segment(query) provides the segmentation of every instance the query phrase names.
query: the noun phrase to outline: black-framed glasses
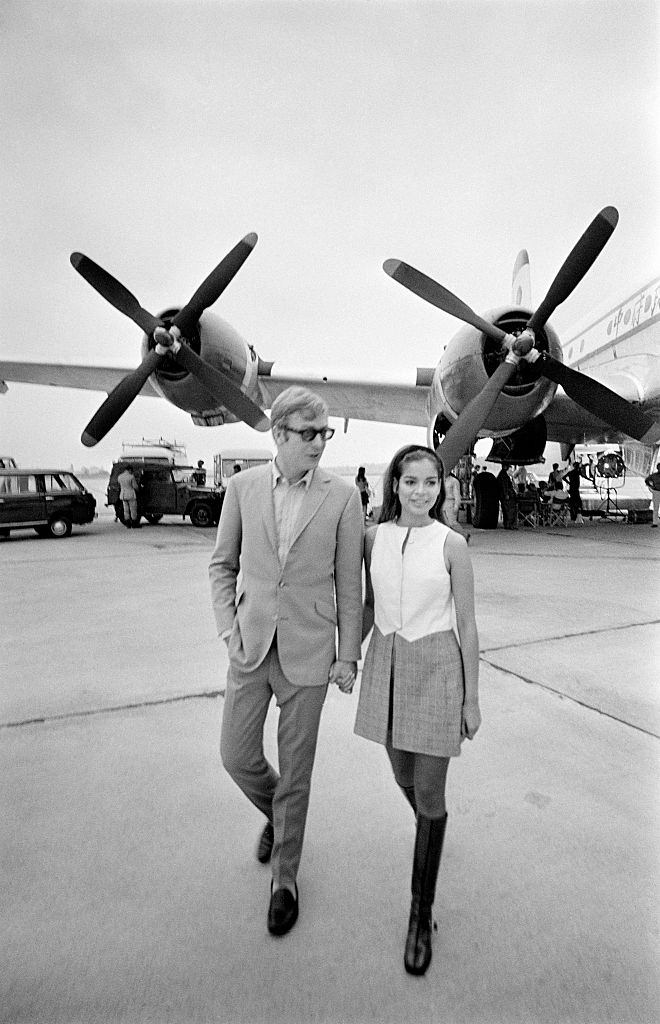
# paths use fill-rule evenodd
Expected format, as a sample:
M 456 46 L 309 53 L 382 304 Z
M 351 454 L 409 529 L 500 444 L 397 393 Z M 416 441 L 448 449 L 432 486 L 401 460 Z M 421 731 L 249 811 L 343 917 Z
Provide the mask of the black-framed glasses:
M 313 441 L 318 434 L 325 443 L 334 436 L 335 432 L 334 428 L 326 427 L 317 429 L 310 427 L 301 430 L 285 425 L 284 429 L 299 435 L 303 441 L 308 443 Z

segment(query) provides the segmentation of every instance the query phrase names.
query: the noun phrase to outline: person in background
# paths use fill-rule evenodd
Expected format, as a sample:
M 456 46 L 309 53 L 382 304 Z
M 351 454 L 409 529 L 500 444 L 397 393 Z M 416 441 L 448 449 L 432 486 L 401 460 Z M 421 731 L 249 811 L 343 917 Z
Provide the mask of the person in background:
M 396 781 L 417 816 L 412 874 L 410 915 L 404 955 L 405 971 L 415 975 L 425 974 L 431 960 L 432 910 L 447 821 L 445 790 L 449 759 L 459 755 L 463 738 L 473 739 L 481 723 L 478 695 L 479 646 L 474 609 L 473 572 L 465 539 L 439 520 L 445 496 L 443 465 L 434 451 L 421 445 L 408 445 L 398 451 L 386 470 L 379 526 L 368 529 L 365 542 L 366 592 L 362 630 L 364 639 L 374 628 L 364 663 L 355 727 L 356 734 L 385 745 Z M 454 613 L 458 638 L 451 628 Z
M 120 490 L 120 499 L 123 505 L 124 518 L 124 522 L 127 528 L 135 529 L 140 528 L 140 523 L 138 513 L 138 483 L 130 466 L 126 466 L 126 468 L 118 475 L 117 480 Z
M 499 498 L 502 511 L 503 523 L 504 529 L 513 530 L 517 529 L 517 493 L 510 474 L 511 467 L 507 465 L 503 464 L 497 478 Z
M 580 483 L 582 472 L 581 462 L 578 458 L 563 474 L 563 479 L 566 479 L 568 486 L 568 503 L 571 521 L 579 525 L 583 525 L 584 521 L 582 514 L 583 506 L 580 491 Z
M 219 637 L 227 644 L 229 663 L 221 736 L 221 758 L 226 771 L 266 819 L 257 852 L 259 862 L 271 862 L 272 877 L 267 926 L 272 935 L 282 936 L 294 926 L 299 912 L 297 877 L 302 850 L 320 718 L 329 683 L 336 683 L 343 692 L 351 692 L 361 652 L 363 516 L 356 488 L 318 466 L 328 440 L 334 435 L 323 398 L 296 385 L 281 392 L 271 406 L 271 425 L 277 453 L 273 462 L 229 477 L 209 570 L 213 605 Z M 279 708 L 277 739 L 278 771 L 264 757 L 263 728 L 273 696 Z
M 371 489 L 365 474 L 365 467 L 359 466 L 355 479 L 355 484 L 358 489 L 362 506 L 363 514 L 365 521 L 368 517 L 368 510 L 371 493 Z
M 548 491 L 563 491 L 563 472 L 559 470 L 559 463 L 554 463 L 551 471 L 548 477 Z
M 198 460 L 197 467 L 193 472 L 191 476 L 192 482 L 197 486 L 205 486 L 206 482 L 206 471 L 204 468 L 204 460 Z
M 456 532 L 464 536 L 469 544 L 470 533 L 464 530 L 458 519 L 461 502 L 461 497 L 460 483 L 457 477 L 451 472 L 445 479 L 445 501 L 442 510 L 444 520 L 449 527 Z
M 527 490 L 530 480 L 530 478 L 526 466 L 521 464 L 515 470 L 512 478 L 518 493 L 523 493 Z
M 651 492 L 652 504 L 652 528 L 658 528 L 658 519 L 660 507 L 660 461 L 659 461 L 654 472 L 650 474 L 646 477 L 644 482 Z

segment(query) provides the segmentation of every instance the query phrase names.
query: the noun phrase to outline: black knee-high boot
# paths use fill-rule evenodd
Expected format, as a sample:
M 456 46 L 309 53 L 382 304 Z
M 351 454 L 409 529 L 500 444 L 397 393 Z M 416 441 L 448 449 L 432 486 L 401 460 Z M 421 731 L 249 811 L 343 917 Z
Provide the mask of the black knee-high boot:
M 418 813 L 412 877 L 412 897 L 408 932 L 405 949 L 404 964 L 407 972 L 416 975 L 421 975 L 425 973 L 430 963 L 432 955 L 431 939 L 432 925 L 432 909 L 447 820 L 447 814 L 443 818 L 429 819 Z

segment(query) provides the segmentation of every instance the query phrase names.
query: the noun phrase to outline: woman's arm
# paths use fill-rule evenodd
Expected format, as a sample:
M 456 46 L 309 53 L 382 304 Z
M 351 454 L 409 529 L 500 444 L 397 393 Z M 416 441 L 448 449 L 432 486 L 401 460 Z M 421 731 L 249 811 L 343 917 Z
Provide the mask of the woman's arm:
M 472 566 L 466 542 L 464 538 L 456 533 L 450 533 L 445 542 L 445 561 L 450 575 L 456 615 L 456 622 L 463 663 L 465 692 L 463 708 L 462 733 L 472 740 L 481 723 L 478 689 L 479 657 L 479 645 L 474 606 L 474 580 Z
M 363 607 L 362 640 L 364 640 L 371 630 L 374 624 L 374 596 L 370 573 L 371 556 L 376 535 L 377 527 L 372 527 L 366 531 L 364 550 L 365 574 L 366 581 L 365 592 L 365 598 Z

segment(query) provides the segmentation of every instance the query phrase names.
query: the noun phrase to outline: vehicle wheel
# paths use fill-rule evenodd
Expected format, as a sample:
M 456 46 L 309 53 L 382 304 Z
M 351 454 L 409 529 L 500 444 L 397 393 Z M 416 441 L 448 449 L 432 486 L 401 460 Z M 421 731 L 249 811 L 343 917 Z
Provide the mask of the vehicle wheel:
M 195 527 L 209 527 L 213 525 L 214 517 L 213 511 L 210 505 L 205 503 L 197 503 L 192 509 L 190 515 L 191 521 Z
M 145 514 L 145 518 L 149 524 L 154 525 L 158 524 L 162 520 L 163 516 L 162 514 Z
M 114 505 L 114 509 L 116 518 L 124 525 L 126 525 L 124 515 L 123 502 L 117 501 Z
M 474 507 L 472 519 L 472 525 L 477 528 L 484 529 L 496 529 L 499 515 L 499 501 L 497 479 L 490 473 L 480 473 L 475 476 L 473 485 L 474 491 Z
M 48 532 L 48 536 L 55 538 L 62 538 L 70 536 L 72 529 L 72 524 L 65 516 L 57 515 L 50 520 L 47 528 Z
M 7 539 L 10 535 L 10 530 L 5 528 L 1 528 L 3 529 L 0 529 L 0 539 Z

